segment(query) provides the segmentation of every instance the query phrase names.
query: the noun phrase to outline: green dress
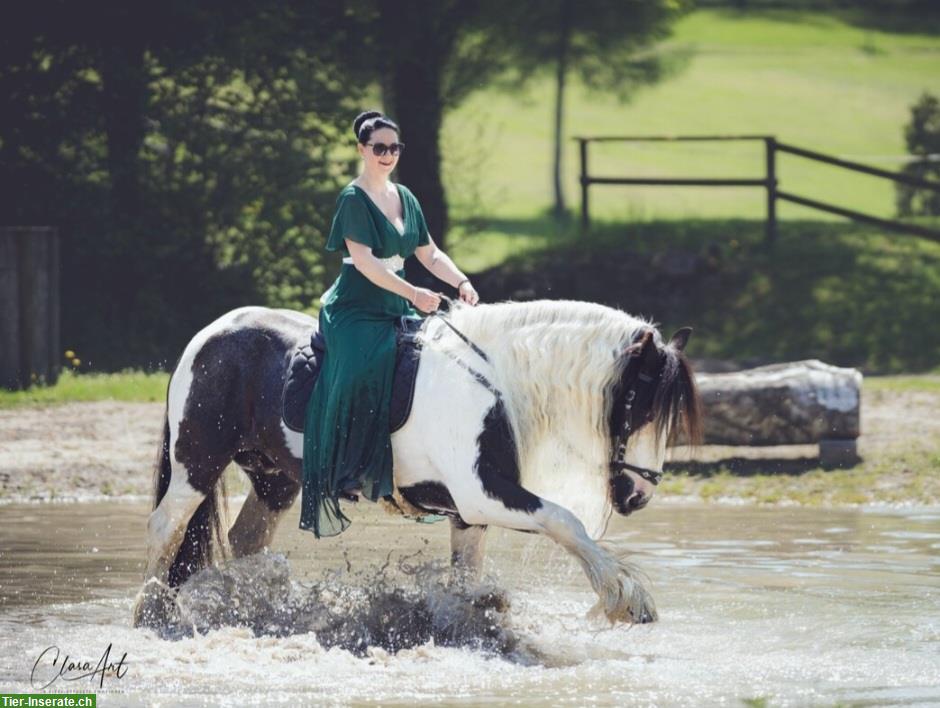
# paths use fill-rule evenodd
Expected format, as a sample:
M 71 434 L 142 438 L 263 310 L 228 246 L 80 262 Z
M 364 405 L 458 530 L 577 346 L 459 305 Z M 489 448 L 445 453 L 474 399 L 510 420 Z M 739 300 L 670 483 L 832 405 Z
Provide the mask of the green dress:
M 346 529 L 350 523 L 340 510 L 338 496 L 341 491 L 360 487 L 364 497 L 374 501 L 393 492 L 392 457 L 389 427 L 389 409 L 396 351 L 395 321 L 403 315 L 417 316 L 407 300 L 371 282 L 352 265 L 344 263 L 337 279 L 322 297 L 318 324 L 328 348 L 306 410 L 304 437 L 302 502 L 300 528 L 311 531 L 318 537 L 335 535 Z M 376 258 L 410 257 L 418 246 L 429 244 L 428 229 L 418 201 L 406 187 L 397 184 L 403 211 L 404 233 L 400 233 L 363 189 L 351 183 L 340 192 L 326 249 L 348 253 L 344 238 L 370 246 Z

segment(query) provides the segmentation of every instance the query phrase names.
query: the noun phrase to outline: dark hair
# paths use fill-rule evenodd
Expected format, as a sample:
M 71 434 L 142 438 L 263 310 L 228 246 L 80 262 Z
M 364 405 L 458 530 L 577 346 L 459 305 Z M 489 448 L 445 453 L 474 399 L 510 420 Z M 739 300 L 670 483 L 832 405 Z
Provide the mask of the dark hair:
M 353 130 L 359 143 L 366 144 L 371 136 L 372 132 L 379 128 L 388 128 L 393 129 L 396 133 L 400 133 L 400 129 L 396 123 L 380 112 L 372 110 L 360 113 L 353 122 Z

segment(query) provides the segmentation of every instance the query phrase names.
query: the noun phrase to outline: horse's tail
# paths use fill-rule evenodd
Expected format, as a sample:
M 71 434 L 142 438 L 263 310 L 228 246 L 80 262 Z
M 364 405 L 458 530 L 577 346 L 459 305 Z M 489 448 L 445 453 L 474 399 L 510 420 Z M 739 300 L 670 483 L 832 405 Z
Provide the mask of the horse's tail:
M 221 542 L 222 536 L 222 522 L 220 512 L 220 495 L 223 501 L 225 497 L 224 481 L 220 475 L 219 481 L 214 485 L 189 521 L 183 540 L 168 573 L 168 583 L 172 588 L 180 585 L 197 570 L 211 564 L 214 558 L 213 539 L 220 546 L 224 557 L 224 546 Z M 166 494 L 170 484 L 172 473 L 170 454 L 170 432 L 168 409 L 165 409 L 163 432 L 154 471 L 154 496 L 153 509 L 157 508 Z M 167 391 L 172 383 L 172 376 Z
M 196 571 L 212 564 L 215 556 L 214 546 L 218 546 L 223 557 L 225 556 L 220 508 L 220 501 L 225 498 L 224 482 L 221 476 L 191 518 L 187 527 L 184 539 L 169 570 L 168 583 L 172 588 L 180 585 Z
M 155 510 L 165 495 L 170 483 L 171 474 L 170 449 L 169 451 L 170 439 L 170 432 L 168 416 L 168 410 L 165 410 L 164 418 L 163 433 L 154 469 L 154 494 L 153 509 Z

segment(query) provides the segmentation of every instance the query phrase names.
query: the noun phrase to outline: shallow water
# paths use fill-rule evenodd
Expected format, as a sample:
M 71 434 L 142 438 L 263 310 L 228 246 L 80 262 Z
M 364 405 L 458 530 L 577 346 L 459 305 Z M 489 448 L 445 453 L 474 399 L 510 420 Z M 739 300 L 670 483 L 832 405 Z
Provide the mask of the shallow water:
M 488 540 L 487 572 L 506 592 L 511 606 L 504 611 L 477 609 L 446 590 L 429 562 L 448 557 L 448 524 L 421 525 L 388 516 L 373 505 L 359 505 L 352 528 L 338 538 L 319 540 L 297 529 L 296 511 L 287 517 L 275 540 L 275 554 L 202 583 L 202 610 L 224 586 L 228 603 L 240 603 L 244 613 L 294 610 L 301 599 L 314 597 L 331 607 L 333 626 L 361 632 L 364 614 L 377 610 L 419 613 L 437 639 L 395 652 L 373 647 L 345 648 L 337 636 L 304 631 L 309 625 L 259 627 L 227 626 L 173 641 L 131 627 L 131 609 L 142 571 L 146 505 L 112 502 L 52 505 L 11 505 L 0 508 L 0 691 L 29 691 L 31 669 L 45 649 L 54 645 L 71 658 L 96 665 L 109 644 L 111 662 L 126 654 L 123 677 L 55 681 L 47 691 L 96 690 L 101 705 L 186 705 L 312 703 L 514 702 L 518 704 L 739 705 L 746 699 L 766 699 L 769 705 L 940 705 L 940 510 L 871 511 L 657 505 L 611 524 L 610 542 L 629 551 L 650 577 L 661 620 L 653 625 L 600 629 L 584 616 L 595 600 L 578 565 L 546 539 L 494 530 Z M 234 584 L 237 576 L 254 588 L 276 586 L 290 594 L 259 610 Z M 53 676 L 49 653 L 34 674 L 39 686 Z M 397 604 L 387 604 L 398 582 L 404 588 Z M 428 572 L 408 575 L 398 570 L 404 556 L 404 567 Z M 388 647 L 388 637 L 365 634 Z M 388 570 L 379 572 L 392 552 Z

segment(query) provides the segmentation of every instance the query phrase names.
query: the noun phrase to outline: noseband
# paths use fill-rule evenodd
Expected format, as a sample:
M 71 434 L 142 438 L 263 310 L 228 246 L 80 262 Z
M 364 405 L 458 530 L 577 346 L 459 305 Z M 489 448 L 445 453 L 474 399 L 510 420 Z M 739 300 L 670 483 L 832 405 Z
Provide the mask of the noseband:
M 610 464 L 610 469 L 613 476 L 622 476 L 628 471 L 632 471 L 655 486 L 659 484 L 663 475 L 663 471 L 657 471 L 631 464 L 625 461 L 627 443 L 632 432 L 632 412 L 633 404 L 637 396 L 637 390 L 641 388 L 647 388 L 651 386 L 655 378 L 640 372 L 634 385 L 626 392 L 624 408 L 624 424 L 615 438 L 615 444 L 616 452 Z

